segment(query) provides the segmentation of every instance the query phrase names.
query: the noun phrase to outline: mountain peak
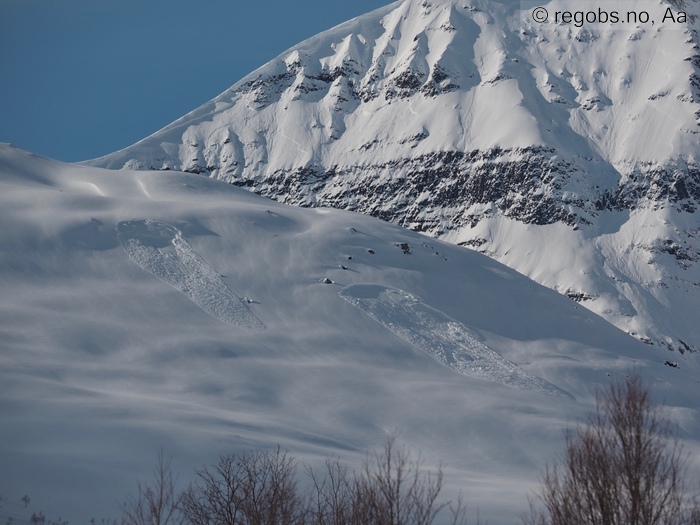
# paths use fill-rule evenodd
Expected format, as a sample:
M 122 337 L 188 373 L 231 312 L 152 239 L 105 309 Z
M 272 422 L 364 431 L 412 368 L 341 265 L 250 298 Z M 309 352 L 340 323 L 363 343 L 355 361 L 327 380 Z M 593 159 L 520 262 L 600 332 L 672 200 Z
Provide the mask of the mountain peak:
M 700 167 L 697 144 L 700 131 L 700 59 L 696 17 L 700 3 L 687 1 L 661 4 L 647 0 L 633 3 L 634 10 L 649 12 L 655 23 L 587 24 L 553 22 L 557 10 L 583 8 L 565 1 L 547 3 L 550 20 L 538 24 L 521 2 L 405 0 L 354 19 L 300 43 L 247 76 L 217 98 L 133 146 L 89 163 L 103 167 L 189 171 L 221 179 L 283 202 L 305 206 L 332 206 L 370 214 L 481 251 L 575 299 L 640 339 L 677 350 L 700 349 L 700 333 L 694 322 L 680 322 L 670 305 L 696 304 L 700 283 L 700 226 L 696 213 L 700 200 Z M 662 19 L 667 8 L 690 12 L 684 24 Z

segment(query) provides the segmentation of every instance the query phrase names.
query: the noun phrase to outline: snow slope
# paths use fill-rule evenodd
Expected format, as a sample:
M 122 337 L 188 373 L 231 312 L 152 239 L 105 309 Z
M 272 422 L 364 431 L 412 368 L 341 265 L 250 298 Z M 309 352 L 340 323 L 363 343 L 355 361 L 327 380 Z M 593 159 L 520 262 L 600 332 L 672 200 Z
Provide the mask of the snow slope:
M 313 463 L 332 453 L 355 467 L 395 429 L 408 447 L 422 452 L 429 465 L 445 462 L 450 495 L 462 489 L 471 508 L 493 523 L 515 524 L 545 462 L 562 449 L 563 429 L 590 408 L 596 387 L 635 369 L 654 385 L 693 453 L 699 450 L 700 422 L 697 404 L 698 362 L 691 356 L 675 356 L 678 369 L 663 364 L 667 356 L 632 338 L 588 310 L 486 256 L 360 214 L 324 208 L 309 209 L 286 206 L 202 175 L 172 172 L 112 171 L 60 163 L 0 144 L 0 470 L 1 520 L 12 513 L 23 494 L 31 495 L 33 508 L 74 523 L 116 514 L 116 502 L 149 475 L 159 445 L 174 457 L 181 484 L 191 479 L 193 469 L 215 461 L 218 454 L 280 444 L 298 458 Z
M 700 202 L 699 124 L 700 104 L 699 2 L 695 0 L 617 2 L 606 7 L 649 13 L 654 24 L 628 23 L 615 26 L 535 23 L 529 9 L 536 3 L 507 0 L 404 0 L 355 19 L 297 45 L 243 79 L 215 99 L 131 147 L 89 163 L 107 168 L 170 169 L 206 174 L 292 205 L 333 207 L 363 212 L 482 252 L 572 298 L 647 343 L 682 352 L 700 349 L 700 330 L 695 313 L 700 306 L 700 224 L 697 213 Z M 598 3 L 569 0 L 540 1 L 552 15 L 557 11 L 598 10 Z M 689 14 L 686 22 L 662 21 L 667 9 Z

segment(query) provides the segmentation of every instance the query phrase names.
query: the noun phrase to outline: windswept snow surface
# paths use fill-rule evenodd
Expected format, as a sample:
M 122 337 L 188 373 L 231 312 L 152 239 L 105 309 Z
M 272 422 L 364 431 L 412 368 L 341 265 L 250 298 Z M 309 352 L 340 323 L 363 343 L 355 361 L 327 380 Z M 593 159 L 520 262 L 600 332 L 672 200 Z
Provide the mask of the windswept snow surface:
M 495 524 L 516 525 L 543 468 L 563 447 L 563 431 L 592 407 L 595 389 L 636 369 L 649 381 L 679 427 L 689 450 L 697 457 L 700 422 L 697 399 L 700 368 L 694 355 L 671 354 L 678 368 L 663 365 L 670 356 L 637 341 L 583 307 L 487 257 L 363 215 L 338 210 L 289 207 L 202 175 L 173 172 L 113 171 L 60 163 L 0 144 L 0 471 L 1 519 L 39 512 L 77 524 L 118 514 L 117 502 L 149 476 L 160 445 L 171 455 L 182 486 L 193 478 L 193 470 L 214 462 L 219 454 L 280 445 L 300 460 L 319 466 L 329 453 L 356 468 L 394 430 L 411 450 L 421 451 L 428 465 L 446 465 L 446 497 L 454 497 L 461 489 L 471 510 Z M 444 360 L 469 368 L 469 358 L 487 360 L 493 372 L 477 378 L 444 365 Z M 25 493 L 32 498 L 26 514 L 19 500 Z M 556 396 L 553 385 L 573 396 Z
M 367 313 L 371 317 L 400 337 L 452 369 L 465 375 L 492 381 L 517 388 L 536 391 L 555 396 L 571 396 L 549 383 L 524 371 L 516 365 L 504 359 L 496 352 L 488 348 L 473 331 L 441 312 L 420 301 L 417 297 L 407 292 L 376 285 L 355 284 L 341 290 L 340 295 L 351 303 Z

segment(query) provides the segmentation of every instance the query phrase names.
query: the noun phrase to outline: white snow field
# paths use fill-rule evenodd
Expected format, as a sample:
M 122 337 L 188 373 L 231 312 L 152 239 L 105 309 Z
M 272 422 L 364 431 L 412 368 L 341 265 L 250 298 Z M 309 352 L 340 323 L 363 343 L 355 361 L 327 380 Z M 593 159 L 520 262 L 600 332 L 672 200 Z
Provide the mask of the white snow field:
M 329 206 L 366 213 L 483 252 L 546 286 L 573 297 L 626 332 L 663 350 L 700 351 L 700 233 L 700 154 L 698 133 L 700 120 L 700 3 L 696 0 L 644 0 L 605 2 L 590 0 L 402 0 L 307 39 L 246 76 L 216 98 L 132 146 L 89 163 L 100 167 L 180 170 L 207 174 L 290 204 Z M 650 23 L 596 24 L 535 23 L 530 12 L 535 5 L 546 7 L 552 19 L 556 12 L 615 10 L 648 14 Z M 668 10 L 688 13 L 686 22 L 664 16 Z
M 356 467 L 393 431 L 429 465 L 445 464 L 449 497 L 463 491 L 471 510 L 495 524 L 516 524 L 545 463 L 562 451 L 564 430 L 592 406 L 595 388 L 636 369 L 650 382 L 680 430 L 693 459 L 698 458 L 700 427 L 697 399 L 699 366 L 695 355 L 665 354 L 632 338 L 583 307 L 487 257 L 366 216 L 343 211 L 289 207 L 201 175 L 172 172 L 114 171 L 58 163 L 7 145 L 0 145 L 0 470 L 1 519 L 26 513 L 17 502 L 28 493 L 32 509 L 74 524 L 117 515 L 117 502 L 149 475 L 160 446 L 171 455 L 182 486 L 192 479 L 194 469 L 214 462 L 219 454 L 282 445 L 300 460 L 316 464 L 330 453 Z M 481 360 L 490 371 L 476 374 L 471 363 Z M 677 369 L 663 364 L 673 356 Z

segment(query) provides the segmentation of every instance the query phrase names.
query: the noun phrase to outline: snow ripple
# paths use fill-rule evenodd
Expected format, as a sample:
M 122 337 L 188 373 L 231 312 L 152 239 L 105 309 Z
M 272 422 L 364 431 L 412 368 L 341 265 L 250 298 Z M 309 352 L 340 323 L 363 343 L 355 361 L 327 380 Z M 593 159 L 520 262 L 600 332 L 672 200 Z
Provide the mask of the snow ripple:
M 537 391 L 548 395 L 572 398 L 569 394 L 548 382 L 525 371 L 485 345 L 472 330 L 442 312 L 422 302 L 415 296 L 405 291 L 372 284 L 349 285 L 338 293 L 342 297 L 397 335 L 440 362 L 460 373 L 468 376 L 492 381 L 520 389 Z
M 185 295 L 207 313 L 223 322 L 257 330 L 265 330 L 265 326 L 250 310 L 246 304 L 232 292 L 220 276 L 185 240 L 181 231 L 170 224 L 149 220 L 125 221 L 118 224 L 117 233 L 122 246 L 132 261 Z

